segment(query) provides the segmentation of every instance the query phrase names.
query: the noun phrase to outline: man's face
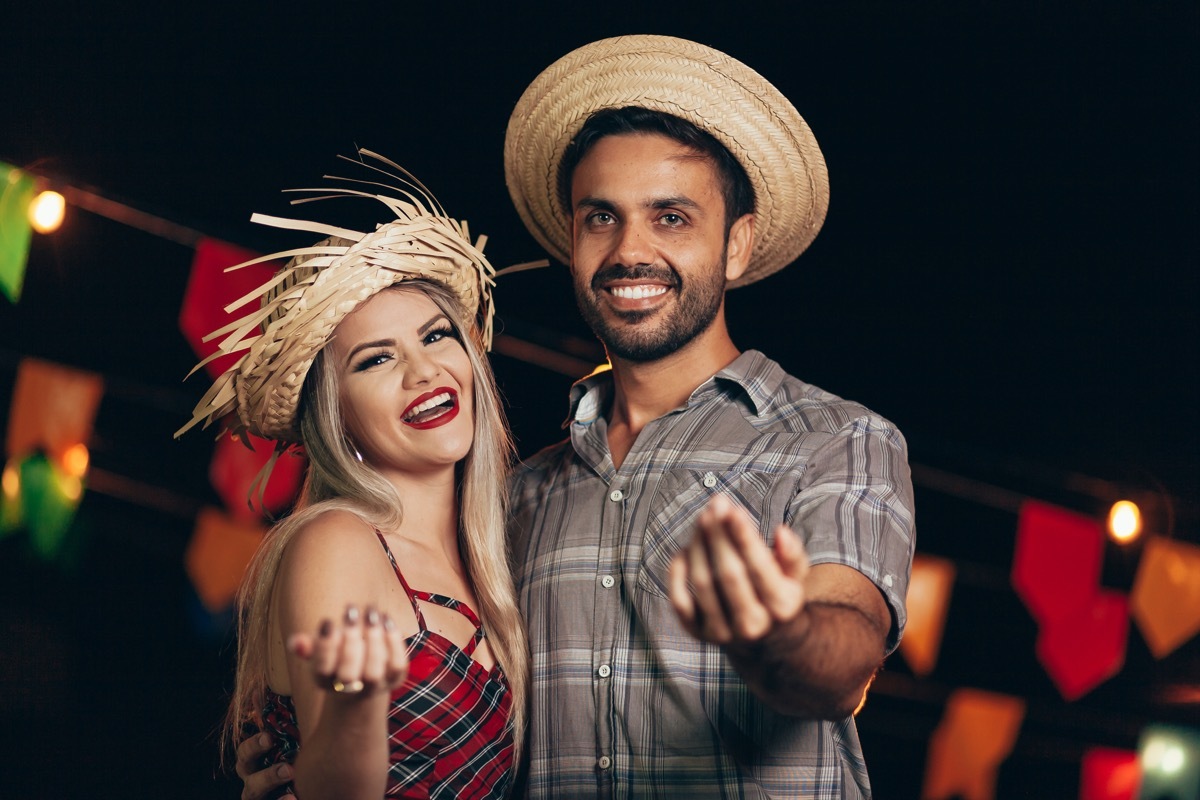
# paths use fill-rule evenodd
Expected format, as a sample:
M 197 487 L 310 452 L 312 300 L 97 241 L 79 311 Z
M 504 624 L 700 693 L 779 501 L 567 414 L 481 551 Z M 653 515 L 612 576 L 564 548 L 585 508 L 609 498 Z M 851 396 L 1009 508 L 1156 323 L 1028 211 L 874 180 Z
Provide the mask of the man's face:
M 586 321 L 614 357 L 636 362 L 654 361 L 676 352 L 710 327 L 722 308 L 726 281 L 745 268 L 739 263 L 733 276 L 727 272 L 724 202 L 718 172 L 709 159 L 660 134 L 621 134 L 600 139 L 577 166 L 572 179 L 572 272 L 577 302 Z

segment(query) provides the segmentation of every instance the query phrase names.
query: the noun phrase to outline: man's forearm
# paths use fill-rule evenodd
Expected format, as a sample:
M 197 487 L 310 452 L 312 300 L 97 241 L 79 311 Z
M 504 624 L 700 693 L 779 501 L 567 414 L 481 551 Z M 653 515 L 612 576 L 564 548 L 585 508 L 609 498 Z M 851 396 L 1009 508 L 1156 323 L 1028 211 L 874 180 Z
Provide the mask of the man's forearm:
M 783 714 L 834 720 L 849 716 L 859 703 L 866 685 L 883 660 L 883 644 L 886 634 L 870 616 L 853 604 L 811 600 L 792 623 L 754 644 L 727 647 L 727 655 L 752 691 L 773 709 Z

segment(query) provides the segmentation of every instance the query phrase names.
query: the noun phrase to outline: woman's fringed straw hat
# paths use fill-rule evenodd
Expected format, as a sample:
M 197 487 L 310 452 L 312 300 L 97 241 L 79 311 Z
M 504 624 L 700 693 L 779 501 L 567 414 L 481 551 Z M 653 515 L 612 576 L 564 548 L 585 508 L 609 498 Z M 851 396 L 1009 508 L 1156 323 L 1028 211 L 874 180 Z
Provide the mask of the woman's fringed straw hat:
M 490 349 L 493 313 L 492 290 L 495 271 L 482 253 L 486 237 L 471 242 L 466 223 L 450 219 L 426 188 L 402 167 L 371 151 L 359 150 L 360 160 L 346 159 L 388 177 L 399 186 L 332 176 L 325 177 L 348 185 L 294 191 L 318 194 L 292 203 L 343 197 L 368 198 L 382 203 L 396 218 L 366 233 L 310 221 L 253 215 L 252 221 L 276 227 L 307 231 L 329 237 L 315 245 L 264 256 L 230 268 L 290 257 L 286 265 L 268 282 L 225 308 L 228 314 L 261 297 L 260 307 L 205 337 L 205 341 L 222 337 L 217 351 L 193 370 L 224 354 L 246 351 L 243 356 L 221 375 L 196 406 L 192 419 L 175 434 L 176 438 L 200 422 L 204 427 L 234 411 L 237 415 L 228 425 L 230 432 L 242 438 L 246 432 L 286 445 L 300 440 L 297 410 L 303 382 L 317 354 L 326 345 L 338 324 L 359 305 L 383 289 L 400 282 L 417 279 L 433 280 L 450 287 L 468 315 L 479 319 L 485 347 Z M 394 190 L 397 196 L 374 193 L 379 186 Z
M 634 35 L 601 40 L 572 51 L 542 72 L 519 99 L 508 125 L 504 152 L 506 180 L 517 210 L 532 235 L 558 262 L 569 263 L 570 219 L 558 202 L 559 170 L 564 151 L 592 113 L 601 109 L 634 106 L 670 114 L 693 123 L 722 143 L 745 169 L 756 196 L 756 241 L 749 269 L 728 287 L 750 284 L 790 264 L 810 245 L 825 219 L 829 197 L 828 175 L 823 155 L 809 127 L 788 99 L 755 71 L 722 52 L 694 42 L 668 36 Z

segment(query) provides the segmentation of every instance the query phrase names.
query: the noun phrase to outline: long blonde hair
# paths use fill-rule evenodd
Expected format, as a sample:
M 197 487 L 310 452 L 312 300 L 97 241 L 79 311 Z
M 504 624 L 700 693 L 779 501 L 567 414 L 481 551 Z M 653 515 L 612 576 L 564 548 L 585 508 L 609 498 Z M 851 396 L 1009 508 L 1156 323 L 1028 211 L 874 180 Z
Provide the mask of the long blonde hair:
M 396 528 L 404 515 L 401 502 L 391 484 L 370 466 L 354 458 L 342 427 L 336 371 L 326 367 L 323 350 L 316 358 L 305 380 L 299 411 L 302 437 L 309 464 L 303 489 L 295 513 L 271 528 L 247 569 L 237 596 L 238 654 L 234 689 L 223 732 L 223 758 L 247 737 L 242 725 L 253 721 L 261 727 L 260 712 L 266 701 L 271 592 L 286 548 L 293 534 L 316 516 L 334 509 L 349 510 L 383 531 Z M 505 674 L 512 694 L 511 720 L 516 748 L 514 763 L 519 763 L 525 728 L 529 677 L 529 659 L 525 626 L 517 606 L 506 534 L 507 504 L 507 478 L 515 452 L 494 379 L 475 326 L 466 323 L 462 307 L 449 289 L 433 281 L 416 280 L 394 285 L 390 290 L 415 290 L 427 295 L 450 320 L 469 358 L 474 382 L 474 435 L 472 447 L 458 467 L 459 545 L 491 650 Z

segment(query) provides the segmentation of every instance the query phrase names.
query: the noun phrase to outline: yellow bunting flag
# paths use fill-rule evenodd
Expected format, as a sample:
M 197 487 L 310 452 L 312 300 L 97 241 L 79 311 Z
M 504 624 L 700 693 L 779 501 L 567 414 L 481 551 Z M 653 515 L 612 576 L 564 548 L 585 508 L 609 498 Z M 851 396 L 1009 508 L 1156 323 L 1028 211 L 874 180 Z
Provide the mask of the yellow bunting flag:
M 1161 659 L 1200 632 L 1200 546 L 1161 537 L 1150 537 L 1146 542 L 1130 597 L 1130 611 L 1152 654 Z
M 918 553 L 914 558 L 906 603 L 908 616 L 904 635 L 899 648 L 905 660 L 916 675 L 927 678 L 936 664 L 946 619 L 950 595 L 956 572 L 954 564 L 949 560 Z
M 999 767 L 1012 751 L 1024 717 L 1026 705 L 1024 699 L 973 689 L 958 689 L 949 697 L 942 721 L 931 737 L 928 753 L 922 800 L 947 800 L 952 797 L 967 800 L 994 800 L 996 779 Z
M 197 516 L 194 532 L 185 554 L 185 569 L 201 601 L 210 612 L 216 613 L 228 608 L 231 604 L 246 568 L 266 532 L 264 526 L 256 522 L 232 517 L 214 508 L 204 508 Z
M 43 451 L 55 462 L 60 462 L 72 447 L 88 442 L 103 391 L 103 380 L 99 375 L 27 357 L 20 362 L 8 424 L 6 449 L 9 457 L 23 456 L 36 451 Z

